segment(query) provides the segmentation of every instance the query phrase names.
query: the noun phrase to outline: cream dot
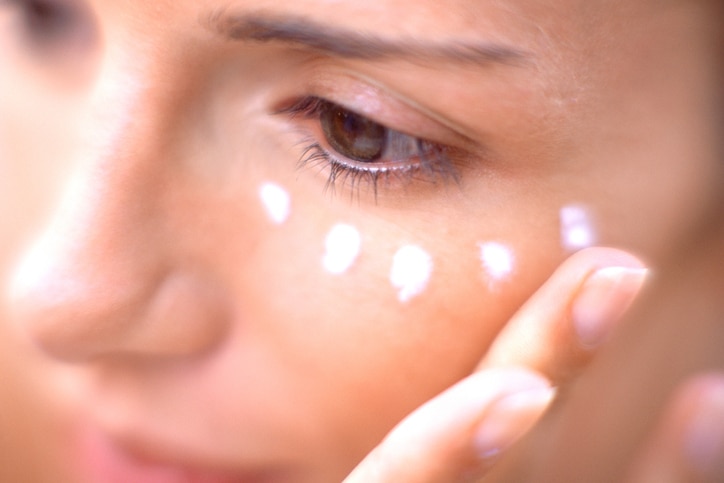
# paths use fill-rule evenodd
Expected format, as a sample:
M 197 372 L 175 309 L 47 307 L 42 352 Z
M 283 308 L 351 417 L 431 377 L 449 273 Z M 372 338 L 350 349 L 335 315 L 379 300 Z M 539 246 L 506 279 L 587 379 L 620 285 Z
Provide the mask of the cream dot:
M 338 224 L 333 227 L 328 234 L 325 241 L 325 253 L 323 259 L 323 265 L 326 270 L 333 274 L 341 274 L 347 271 L 352 266 L 359 255 L 361 250 L 361 237 L 359 231 L 353 226 L 346 224 Z
M 433 265 L 432 259 L 430 255 L 420 247 L 412 245 L 407 245 L 399 249 L 394 256 L 390 277 L 391 285 L 398 290 L 398 298 L 403 304 L 423 292 L 427 285 L 431 276 Z
M 575 251 L 594 245 L 596 242 L 596 235 L 591 216 L 588 209 L 581 205 L 572 204 L 561 208 L 560 212 L 561 234 L 561 243 L 566 250 Z
M 283 224 L 288 218 L 290 214 L 291 201 L 289 193 L 285 189 L 278 185 L 273 183 L 264 183 L 259 190 L 259 194 L 262 202 L 271 221 L 276 224 Z
M 480 258 L 485 272 L 492 281 L 498 281 L 508 276 L 513 272 L 515 263 L 515 256 L 511 248 L 499 242 L 488 242 L 479 244 L 480 252 Z

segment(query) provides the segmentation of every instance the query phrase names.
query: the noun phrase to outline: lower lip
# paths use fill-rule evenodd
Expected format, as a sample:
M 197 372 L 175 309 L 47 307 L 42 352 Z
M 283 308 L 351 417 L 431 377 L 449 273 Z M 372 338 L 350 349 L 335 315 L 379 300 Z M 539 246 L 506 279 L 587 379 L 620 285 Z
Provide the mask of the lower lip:
M 88 430 L 80 439 L 78 470 L 81 475 L 80 480 L 84 483 L 126 483 L 130 482 L 139 483 L 254 483 L 269 482 L 267 478 L 248 477 L 232 477 L 215 472 L 185 468 L 181 465 L 150 462 L 137 457 L 121 448 L 102 434 Z

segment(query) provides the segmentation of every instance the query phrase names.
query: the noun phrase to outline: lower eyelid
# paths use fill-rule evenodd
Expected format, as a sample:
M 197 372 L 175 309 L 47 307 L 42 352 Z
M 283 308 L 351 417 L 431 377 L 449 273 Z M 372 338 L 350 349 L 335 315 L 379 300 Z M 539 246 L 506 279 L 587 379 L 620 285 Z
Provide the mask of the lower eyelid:
M 297 163 L 299 169 L 312 168 L 320 172 L 326 172 L 328 178 L 324 189 L 328 190 L 336 188 L 340 184 L 358 190 L 366 184 L 376 195 L 381 188 L 392 189 L 409 185 L 415 182 L 422 182 L 435 184 L 439 182 L 453 182 L 458 185 L 460 181 L 460 173 L 454 162 L 444 153 L 439 153 L 436 158 L 427 162 L 419 161 L 400 162 L 362 163 L 342 159 L 312 137 L 306 137 L 307 145 Z
M 415 168 L 410 165 L 401 165 L 395 169 L 391 169 L 384 167 L 364 167 L 352 165 L 341 161 L 316 143 L 309 146 L 305 151 L 305 156 L 299 160 L 298 168 L 318 168 L 319 172 L 326 173 L 327 179 L 323 191 L 330 191 L 334 193 L 338 187 L 350 189 L 350 193 L 359 195 L 362 188 L 370 189 L 376 199 L 383 183 L 385 188 L 390 188 L 400 183 L 411 181 L 407 174 Z

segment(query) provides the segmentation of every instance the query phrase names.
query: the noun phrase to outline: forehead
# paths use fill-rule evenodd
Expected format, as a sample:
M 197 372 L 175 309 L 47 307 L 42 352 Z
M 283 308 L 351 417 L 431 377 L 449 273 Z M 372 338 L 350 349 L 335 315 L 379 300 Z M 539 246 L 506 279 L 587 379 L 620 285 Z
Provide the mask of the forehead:
M 556 23 L 571 24 L 594 9 L 595 4 L 605 3 L 605 0 L 589 0 L 586 9 L 577 8 L 578 0 L 551 0 L 544 2 L 536 0 L 455 0 L 443 2 L 436 0 L 241 0 L 234 1 L 224 0 L 163 0 L 151 2 L 136 0 L 117 2 L 105 0 L 94 0 L 100 11 L 112 12 L 135 24 L 168 28 L 175 26 L 187 29 L 196 29 L 208 25 L 207 18 L 244 15 L 303 17 L 342 28 L 360 30 L 386 35 L 443 38 L 452 36 L 467 38 L 488 38 L 492 40 L 516 39 L 520 41 L 539 36 L 544 24 Z
M 486 45 L 526 53 L 538 66 L 538 79 L 553 79 L 570 70 L 579 70 L 593 61 L 581 53 L 592 38 L 601 37 L 614 28 L 600 20 L 605 17 L 620 17 L 619 9 L 608 0 L 454 0 L 442 2 L 438 0 L 259 0 L 160 0 L 156 1 L 132 0 L 121 2 L 106 0 L 89 0 L 94 3 L 101 28 L 105 29 L 108 45 L 128 44 L 159 53 L 161 58 L 185 59 L 200 46 L 219 46 L 215 41 L 228 39 L 228 35 L 218 35 L 229 22 L 244 22 L 250 18 L 280 23 L 302 21 L 308 26 L 335 31 L 337 37 L 348 34 L 364 40 L 367 35 L 375 39 L 443 45 L 466 44 Z M 431 62 L 441 71 L 449 67 L 445 63 Z M 595 36 L 593 29 L 604 33 Z

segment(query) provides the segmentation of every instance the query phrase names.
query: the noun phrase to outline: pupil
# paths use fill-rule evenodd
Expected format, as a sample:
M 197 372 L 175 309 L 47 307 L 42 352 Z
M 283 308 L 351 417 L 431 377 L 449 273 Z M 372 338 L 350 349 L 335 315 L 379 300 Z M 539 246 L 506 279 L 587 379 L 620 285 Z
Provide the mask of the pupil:
M 388 131 L 385 127 L 366 118 L 334 105 L 330 105 L 321 112 L 320 120 L 326 138 L 332 147 L 341 154 L 351 159 L 362 162 L 373 162 L 379 160 L 382 156 L 386 147 Z

